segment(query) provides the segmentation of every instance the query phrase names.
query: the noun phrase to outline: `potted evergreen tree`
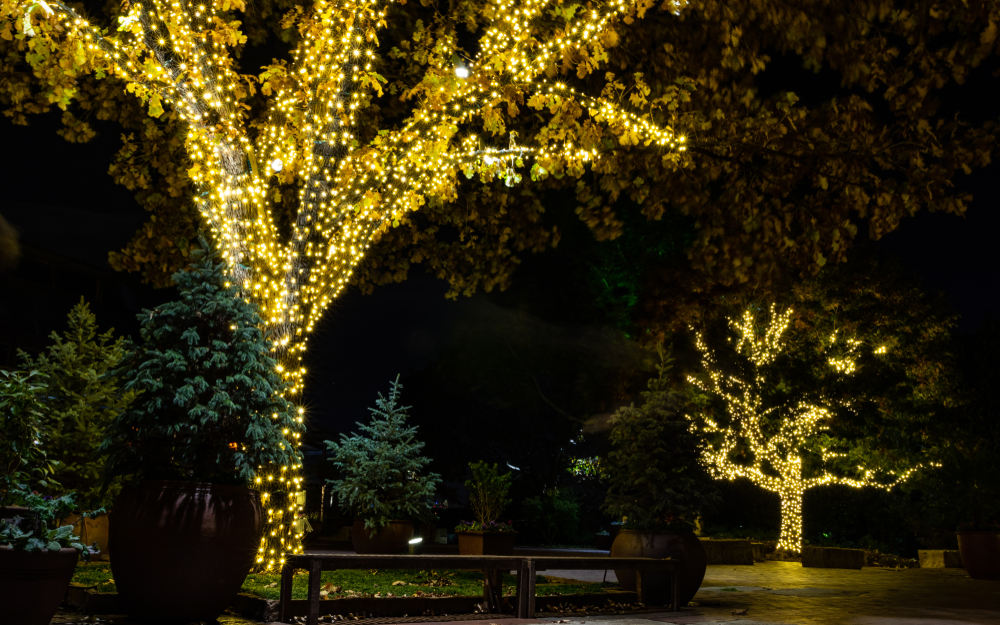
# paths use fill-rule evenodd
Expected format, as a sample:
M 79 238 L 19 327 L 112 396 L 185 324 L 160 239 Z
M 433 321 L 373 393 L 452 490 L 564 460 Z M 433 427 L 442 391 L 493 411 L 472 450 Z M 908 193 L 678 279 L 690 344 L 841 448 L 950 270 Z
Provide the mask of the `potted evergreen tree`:
M 464 555 L 512 555 L 516 535 L 511 522 L 497 522 L 503 510 L 510 502 L 508 494 L 511 483 L 511 473 L 499 473 L 497 464 L 490 465 L 482 461 L 469 464 L 473 478 L 465 483 L 469 498 L 469 505 L 475 518 L 472 522 L 463 521 L 455 528 L 459 543 L 459 554 Z
M 103 464 L 97 453 L 108 422 L 131 403 L 135 394 L 121 391 L 117 379 L 112 373 L 125 355 L 124 338 L 113 339 L 113 329 L 98 335 L 96 318 L 83 298 L 68 314 L 68 330 L 61 335 L 55 332 L 50 333 L 51 344 L 46 352 L 34 358 L 24 352 L 19 353 L 24 370 L 37 370 L 46 390 L 39 395 L 42 405 L 40 423 L 48 459 L 56 462 L 53 478 L 62 486 L 48 490 L 52 494 L 75 493 L 75 503 L 85 511 L 109 507 L 121 488 L 117 483 L 102 492 L 101 475 Z M 61 521 L 77 525 L 84 543 L 97 542 L 103 556 L 107 557 L 107 514 L 102 514 L 92 519 L 78 514 L 73 514 Z
M 57 517 L 76 509 L 72 493 L 56 498 L 41 495 L 32 488 L 46 489 L 54 484 L 50 480 L 51 467 L 39 445 L 41 434 L 37 426 L 42 407 L 37 396 L 45 388 L 32 380 L 36 374 L 0 371 L 0 470 L 0 507 L 12 503 L 21 504 L 16 509 L 8 508 L 11 515 L 0 520 L 0 623 L 15 623 L 19 625 L 48 625 L 65 595 L 80 555 L 89 562 L 91 552 L 73 533 L 72 524 L 50 529 Z
M 695 595 L 704 577 L 707 566 L 706 552 L 693 532 L 695 518 L 718 500 L 713 482 L 700 461 L 704 439 L 690 428 L 690 422 L 683 413 L 684 401 L 670 377 L 673 359 L 658 346 L 660 362 L 657 366 L 657 375 L 648 382 L 648 390 L 642 393 L 643 405 L 620 408 L 612 418 L 611 442 L 614 446 L 606 464 L 609 488 L 603 508 L 609 514 L 625 521 L 611 548 L 611 557 L 679 558 L 682 562 L 679 583 L 679 605 L 684 605 Z M 644 575 L 644 595 L 651 604 L 665 604 L 670 596 L 666 580 Z M 615 571 L 624 590 L 635 590 L 635 573 L 631 571 Z
M 327 480 L 338 497 L 341 509 L 355 517 L 352 536 L 356 552 L 360 554 L 398 554 L 404 551 L 413 535 L 412 519 L 420 519 L 429 517 L 435 487 L 440 481 L 440 476 L 434 473 L 422 474 L 430 460 L 418 455 L 424 444 L 415 439 L 417 426 L 406 426 L 409 407 L 399 405 L 402 386 L 397 376 L 386 399 L 380 392 L 369 424 L 357 423 L 362 433 L 342 434 L 340 442 L 324 441 L 334 456 L 330 459 L 340 470 L 341 480 Z
M 263 334 L 258 311 L 229 282 L 221 259 L 203 239 L 191 267 L 172 276 L 181 298 L 140 314 L 142 344 L 132 347 L 117 371 L 125 389 L 139 396 L 109 423 L 100 449 L 107 457 L 104 473 L 105 488 L 122 478 L 124 485 L 110 514 L 110 547 L 114 553 L 112 568 L 122 606 L 133 618 L 190 621 L 215 619 L 231 604 L 260 550 L 264 513 L 261 500 L 273 495 L 250 487 L 275 484 L 259 475 L 260 469 L 301 464 L 300 455 L 288 438 L 302 431 L 301 418 L 282 394 L 285 387 L 270 353 L 271 344 Z

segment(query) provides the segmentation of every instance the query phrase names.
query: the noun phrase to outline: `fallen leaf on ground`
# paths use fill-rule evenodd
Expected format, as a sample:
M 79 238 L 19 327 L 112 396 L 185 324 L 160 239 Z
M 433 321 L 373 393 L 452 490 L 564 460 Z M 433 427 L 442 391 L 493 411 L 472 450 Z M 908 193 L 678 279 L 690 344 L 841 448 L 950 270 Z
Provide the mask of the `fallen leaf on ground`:
M 748 609 L 735 609 L 732 611 L 732 615 L 745 615 L 748 613 Z
M 278 586 L 278 582 L 274 582 L 263 587 L 266 588 L 273 588 Z
M 397 580 L 392 583 L 393 586 L 404 586 L 408 584 L 406 582 Z

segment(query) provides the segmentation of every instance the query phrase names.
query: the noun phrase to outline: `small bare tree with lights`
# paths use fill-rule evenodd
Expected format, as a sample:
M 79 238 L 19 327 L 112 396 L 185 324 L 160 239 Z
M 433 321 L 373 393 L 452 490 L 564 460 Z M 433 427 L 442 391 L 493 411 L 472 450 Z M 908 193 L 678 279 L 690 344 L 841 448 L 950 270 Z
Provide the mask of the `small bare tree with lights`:
M 781 358 L 787 354 L 789 326 L 794 312 L 790 309 L 779 311 L 773 304 L 764 316 L 748 308 L 741 317 L 728 319 L 730 348 L 726 364 L 721 364 L 701 333 L 695 331 L 695 344 L 702 357 L 704 376 L 688 376 L 689 381 L 719 402 L 721 417 L 707 406 L 700 414 L 689 416 L 693 426 L 715 435 L 711 446 L 704 450 L 702 458 L 717 479 L 747 478 L 756 485 L 779 495 L 781 503 L 781 527 L 778 548 L 795 554 L 802 550 L 802 497 L 808 489 L 828 484 L 889 489 L 907 479 L 920 465 L 899 470 L 885 457 L 882 466 L 870 466 L 870 454 L 864 454 L 847 439 L 835 436 L 831 430 L 839 411 L 853 410 L 851 400 L 813 389 L 796 392 L 780 372 Z M 818 359 L 828 382 L 855 375 L 864 345 L 858 339 L 841 337 L 834 331 L 819 348 Z M 885 354 L 886 347 L 878 347 L 873 354 Z

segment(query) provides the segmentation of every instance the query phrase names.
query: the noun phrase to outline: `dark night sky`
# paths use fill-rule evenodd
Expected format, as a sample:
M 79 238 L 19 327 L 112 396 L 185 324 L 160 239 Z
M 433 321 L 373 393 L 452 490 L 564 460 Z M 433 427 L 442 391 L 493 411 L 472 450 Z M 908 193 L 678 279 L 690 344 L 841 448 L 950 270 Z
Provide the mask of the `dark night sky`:
M 385 392 L 390 378 L 423 368 L 446 343 L 455 323 L 475 317 L 484 309 L 485 297 L 445 301 L 443 283 L 420 275 L 404 284 L 381 287 L 370 297 L 351 292 L 335 304 L 317 329 L 307 354 L 308 383 L 307 408 L 323 429 L 340 430 L 363 418 L 377 391 Z M 98 265 L 107 251 L 124 245 L 132 228 L 142 221 L 144 214 L 126 190 L 113 184 L 106 171 L 118 143 L 115 128 L 96 126 L 102 135 L 89 145 L 67 144 L 53 132 L 58 118 L 54 114 L 28 128 L 15 126 L 5 118 L 0 121 L 0 181 L 4 190 L 0 211 L 34 243 Z M 997 164 L 968 176 L 958 175 L 957 186 L 976 195 L 966 217 L 923 213 L 904 221 L 898 231 L 884 238 L 879 247 L 897 256 L 922 279 L 927 289 L 943 291 L 962 318 L 961 331 L 973 330 L 986 315 L 1000 313 L 1000 259 L 995 241 L 1000 228 Z M 144 289 L 133 276 L 114 297 L 123 312 L 113 321 L 121 332 L 136 335 L 138 326 L 131 319 L 130 307 L 153 306 L 168 294 Z M 81 210 L 95 214 L 91 220 Z

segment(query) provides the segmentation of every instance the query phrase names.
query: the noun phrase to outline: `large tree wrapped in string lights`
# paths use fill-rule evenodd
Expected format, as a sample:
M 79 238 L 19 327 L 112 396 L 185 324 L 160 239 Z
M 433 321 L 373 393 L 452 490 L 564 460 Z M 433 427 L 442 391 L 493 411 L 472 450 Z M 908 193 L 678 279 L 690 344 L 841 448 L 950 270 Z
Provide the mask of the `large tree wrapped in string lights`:
M 704 374 L 687 378 L 708 395 L 702 412 L 691 416 L 692 426 L 702 428 L 715 438 L 703 454 L 703 460 L 717 479 L 743 478 L 781 497 L 781 525 L 778 549 L 799 553 L 802 545 L 802 501 L 806 490 L 828 484 L 889 489 L 907 479 L 921 465 L 903 454 L 893 458 L 875 453 L 865 441 L 851 438 L 837 427 L 844 414 L 858 411 L 871 398 L 851 395 L 851 380 L 862 368 L 887 354 L 886 345 L 869 346 L 859 339 L 834 331 L 802 350 L 802 345 L 791 346 L 788 334 L 794 311 L 771 306 L 768 312 L 748 307 L 740 317 L 728 319 L 728 346 L 722 359 L 709 347 L 703 334 L 695 331 L 695 344 L 702 357 Z
M 301 393 L 305 371 L 301 360 L 309 334 L 329 304 L 342 292 L 370 245 L 408 213 L 433 198 L 450 199 L 457 193 L 458 175 L 517 185 L 530 159 L 532 178 L 552 172 L 579 172 L 610 146 L 643 144 L 663 151 L 665 168 L 680 164 L 684 138 L 616 105 L 612 98 L 582 94 L 562 82 L 547 80 L 545 70 L 570 58 L 592 59 L 594 67 L 618 38 L 612 28 L 641 16 L 648 5 L 616 0 L 561 11 L 542 0 L 498 0 L 486 7 L 488 26 L 473 59 L 457 58 L 457 44 L 439 43 L 421 81 L 405 95 L 415 105 L 404 123 L 366 135 L 357 113 L 382 92 L 383 77 L 377 73 L 378 32 L 392 21 L 387 0 L 323 0 L 293 10 L 285 20 L 299 32 L 291 62 L 276 61 L 256 77 L 238 74 L 231 51 L 244 40 L 233 12 L 244 8 L 243 0 L 126 0 L 115 28 L 102 29 L 62 2 L 3 0 L 1 16 L 18 16 L 18 28 L 36 53 L 57 47 L 70 52 L 52 72 L 95 72 L 118 80 L 145 103 L 154 117 L 170 106 L 186 126 L 185 149 L 192 162 L 188 173 L 197 186 L 196 204 L 243 297 L 257 303 L 293 400 Z M 281 554 L 302 549 L 291 519 L 299 509 L 300 479 L 292 466 L 283 471 L 273 470 L 289 500 L 273 509 L 258 565 L 266 569 L 282 564 Z M 528 138 L 506 131 L 503 113 L 516 114 L 512 103 L 526 101 L 536 110 L 576 118 L 567 131 Z M 286 229 L 272 210 L 278 182 L 299 184 L 299 206 Z M 268 100 L 264 123 L 248 128 L 247 103 L 257 85 Z M 63 74 L 51 84 L 64 86 Z

